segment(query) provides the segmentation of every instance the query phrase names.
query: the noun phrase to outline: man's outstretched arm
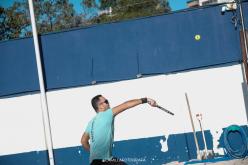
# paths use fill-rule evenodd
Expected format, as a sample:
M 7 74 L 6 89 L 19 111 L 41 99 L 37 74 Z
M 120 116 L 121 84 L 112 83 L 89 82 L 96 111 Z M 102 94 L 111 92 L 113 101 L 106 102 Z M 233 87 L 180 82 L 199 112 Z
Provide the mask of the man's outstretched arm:
M 148 98 L 143 98 L 141 99 L 135 99 L 127 101 L 117 106 L 112 109 L 113 113 L 114 117 L 115 116 L 120 113 L 130 108 L 134 107 L 143 103 L 147 103 L 151 105 L 152 106 L 156 106 L 156 102 L 152 99 Z
M 89 142 L 90 137 L 88 133 L 85 132 L 82 136 L 81 141 L 81 143 L 83 147 L 86 151 L 90 151 L 90 147 Z

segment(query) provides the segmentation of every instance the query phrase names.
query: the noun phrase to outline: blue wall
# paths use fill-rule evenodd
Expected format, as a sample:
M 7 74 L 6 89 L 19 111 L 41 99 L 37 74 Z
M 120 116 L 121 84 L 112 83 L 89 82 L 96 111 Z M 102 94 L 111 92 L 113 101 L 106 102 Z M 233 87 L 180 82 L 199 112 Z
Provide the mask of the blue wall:
M 47 90 L 65 88 L 77 86 L 88 85 L 93 81 L 102 82 L 115 81 L 136 78 L 137 74 L 149 75 L 154 74 L 167 73 L 202 67 L 233 63 L 241 61 L 241 55 L 239 37 L 239 28 L 236 30 L 231 21 L 233 13 L 228 12 L 221 16 L 221 6 L 211 7 L 140 19 L 122 22 L 100 25 L 88 28 L 74 30 L 40 36 L 46 82 Z M 32 38 L 27 38 L 0 43 L 0 96 L 6 96 L 20 93 L 38 91 L 39 89 L 37 72 Z M 184 161 L 196 158 L 196 152 L 192 133 L 181 133 L 183 134 L 171 135 L 167 139 L 169 151 L 165 152 L 160 152 L 160 145 L 159 141 L 165 138 L 161 136 L 141 139 L 115 142 L 114 154 L 121 158 L 140 158 L 139 164 L 159 164 L 177 160 Z M 15 164 L 23 164 L 44 165 L 48 164 L 47 151 L 34 152 L 36 151 L 12 155 L 0 156 L 0 164 L 8 165 Z M 61 165 L 72 164 L 88 164 L 88 153 L 82 150 L 81 146 L 58 149 L 54 150 L 55 158 L 56 163 Z M 213 146 L 211 131 L 206 131 L 207 143 L 211 150 Z M 245 17 L 248 18 L 248 3 L 245 3 Z M 193 37 L 198 34 L 201 35 L 201 40 L 197 41 Z M 201 149 L 203 147 L 203 141 L 199 140 Z M 202 136 L 198 133 L 198 140 Z M 246 26 L 248 22 L 246 18 Z
M 92 81 L 101 82 L 115 81 L 136 78 L 137 74 L 142 74 L 144 75 L 166 73 L 222 64 L 235 62 L 239 62 L 241 58 L 239 30 L 235 28 L 231 21 L 233 14 L 231 11 L 221 15 L 221 6 L 210 7 L 180 12 L 165 15 L 121 22 L 99 25 L 87 28 L 45 35 L 40 36 L 47 90 L 72 87 L 76 86 L 89 85 Z M 4 42 L 0 42 L 0 96 L 4 96 L 26 92 L 39 91 L 38 79 L 32 38 L 26 38 L 17 40 Z M 244 3 L 245 17 L 248 18 L 248 3 Z M 194 37 L 198 34 L 202 37 L 198 42 Z

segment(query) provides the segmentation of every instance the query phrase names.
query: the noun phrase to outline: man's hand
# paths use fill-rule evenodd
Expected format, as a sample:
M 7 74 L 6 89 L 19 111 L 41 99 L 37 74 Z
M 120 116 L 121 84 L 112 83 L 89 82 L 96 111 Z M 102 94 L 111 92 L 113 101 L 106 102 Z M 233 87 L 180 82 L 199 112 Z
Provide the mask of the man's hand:
M 84 133 L 81 139 L 81 143 L 83 147 L 86 151 L 90 151 L 90 147 L 89 142 L 90 137 L 88 133 L 84 132 Z
M 154 107 L 158 105 L 157 104 L 155 100 L 148 98 L 147 99 L 147 103 L 152 106 Z

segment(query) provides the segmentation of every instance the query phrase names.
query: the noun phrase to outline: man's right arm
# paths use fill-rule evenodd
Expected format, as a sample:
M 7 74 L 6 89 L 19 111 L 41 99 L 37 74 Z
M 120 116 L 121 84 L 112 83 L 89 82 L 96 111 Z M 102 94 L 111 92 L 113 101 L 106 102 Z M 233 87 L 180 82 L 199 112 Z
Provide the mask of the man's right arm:
M 144 103 L 147 103 L 152 106 L 156 106 L 156 101 L 152 100 L 154 99 L 146 98 L 143 98 L 139 99 L 135 99 L 127 101 L 117 106 L 112 109 L 113 113 L 114 117 L 115 116 L 120 113 L 128 109 Z
M 90 137 L 88 133 L 84 132 L 84 133 L 81 139 L 81 143 L 83 147 L 86 151 L 90 151 L 90 147 L 89 142 Z

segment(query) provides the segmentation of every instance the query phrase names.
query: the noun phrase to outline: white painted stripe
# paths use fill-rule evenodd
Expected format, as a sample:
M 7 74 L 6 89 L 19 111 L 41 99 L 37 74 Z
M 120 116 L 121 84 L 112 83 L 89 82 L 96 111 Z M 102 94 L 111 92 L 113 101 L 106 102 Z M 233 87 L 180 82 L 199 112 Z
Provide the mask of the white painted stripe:
M 0 99 L 0 132 L 1 130 L 0 137 L 0 155 L 19 153 L 40 150 L 46 150 L 45 143 L 45 139 L 43 126 L 42 119 L 42 114 L 40 100 L 40 95 L 27 95 L 27 96 L 11 98 L 4 99 Z

